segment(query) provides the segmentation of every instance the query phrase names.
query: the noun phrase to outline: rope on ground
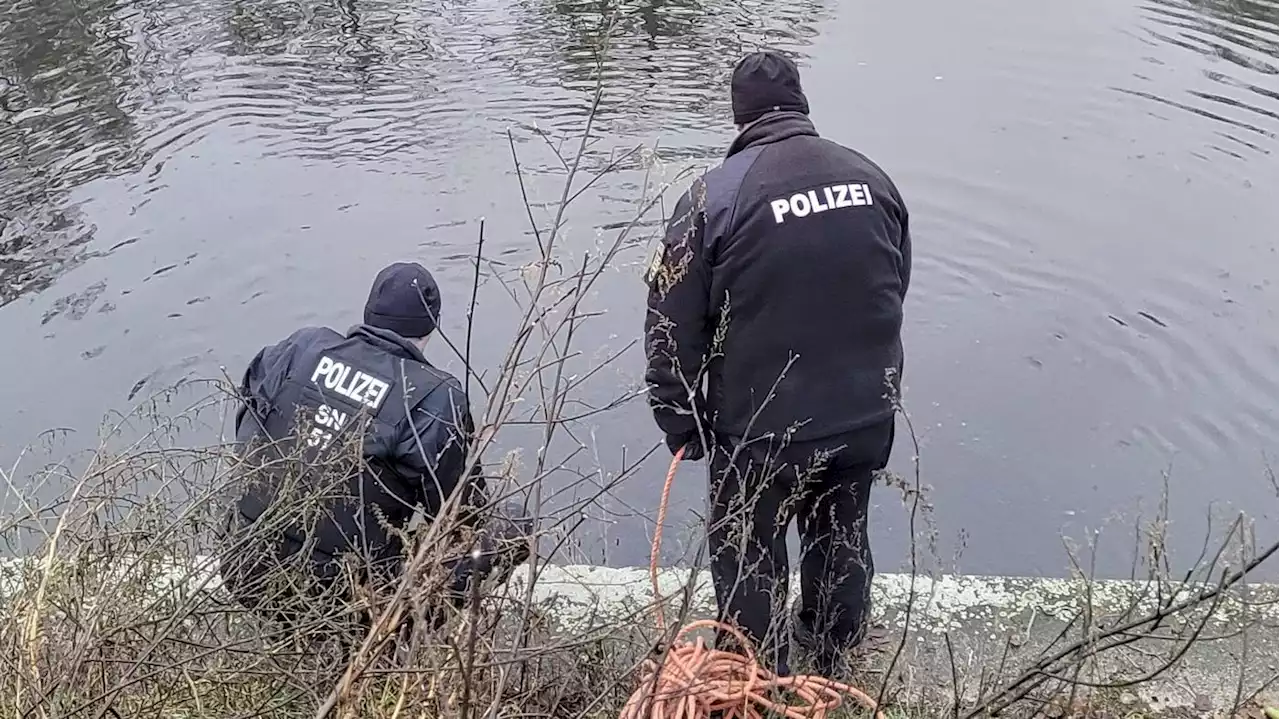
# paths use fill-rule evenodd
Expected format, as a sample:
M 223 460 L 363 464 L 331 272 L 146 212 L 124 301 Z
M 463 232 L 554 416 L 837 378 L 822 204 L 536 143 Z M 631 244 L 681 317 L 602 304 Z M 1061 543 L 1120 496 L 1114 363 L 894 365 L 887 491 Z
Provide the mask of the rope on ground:
M 735 627 L 712 620 L 700 620 L 686 625 L 675 636 L 670 650 L 664 656 L 647 658 L 643 666 L 640 684 L 623 709 L 619 719 L 706 719 L 717 713 L 725 719 L 762 719 L 768 714 L 794 719 L 825 719 L 849 697 L 875 712 L 876 719 L 885 719 L 874 700 L 856 687 L 821 677 L 801 675 L 780 677 L 760 666 L 747 638 Z M 674 478 L 685 450 L 682 446 L 673 457 L 662 492 L 655 533 L 651 548 L 650 575 L 655 601 L 658 630 L 664 633 L 666 626 L 658 580 L 658 562 L 663 528 Z M 746 651 L 746 655 L 711 648 L 702 635 L 689 642 L 686 636 L 700 629 L 712 629 L 734 636 Z M 788 695 L 795 701 L 784 701 L 779 698 Z

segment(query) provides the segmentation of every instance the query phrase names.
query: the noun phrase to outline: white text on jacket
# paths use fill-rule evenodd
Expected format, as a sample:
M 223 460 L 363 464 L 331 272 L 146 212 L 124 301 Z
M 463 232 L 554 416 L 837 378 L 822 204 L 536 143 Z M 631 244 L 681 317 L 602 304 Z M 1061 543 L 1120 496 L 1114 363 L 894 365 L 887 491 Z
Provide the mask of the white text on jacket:
M 792 195 L 788 198 L 779 198 L 769 201 L 777 224 L 782 224 L 788 214 L 795 217 L 803 217 L 833 209 L 873 205 L 871 189 L 865 183 L 849 183 L 829 186 Z
M 348 414 L 337 410 L 323 403 L 318 409 L 313 421 L 319 426 L 313 427 L 307 439 L 307 446 L 327 448 L 332 441 L 334 434 L 330 430 L 337 432 L 342 430 L 348 419 Z
M 389 383 L 343 363 L 333 360 L 327 356 L 322 356 L 312 374 L 311 380 L 313 384 L 323 379 L 324 387 L 368 407 L 376 412 L 388 393 Z

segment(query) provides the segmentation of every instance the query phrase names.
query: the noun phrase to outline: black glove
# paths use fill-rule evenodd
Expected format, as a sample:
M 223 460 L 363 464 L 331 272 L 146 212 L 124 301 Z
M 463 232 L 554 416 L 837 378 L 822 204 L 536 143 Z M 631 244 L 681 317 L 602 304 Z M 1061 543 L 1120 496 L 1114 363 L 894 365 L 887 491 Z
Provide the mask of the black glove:
M 702 459 L 705 455 L 705 450 L 701 438 L 697 432 L 693 431 L 684 435 L 666 435 L 666 443 L 673 456 L 684 445 L 685 451 L 682 459 L 695 461 Z

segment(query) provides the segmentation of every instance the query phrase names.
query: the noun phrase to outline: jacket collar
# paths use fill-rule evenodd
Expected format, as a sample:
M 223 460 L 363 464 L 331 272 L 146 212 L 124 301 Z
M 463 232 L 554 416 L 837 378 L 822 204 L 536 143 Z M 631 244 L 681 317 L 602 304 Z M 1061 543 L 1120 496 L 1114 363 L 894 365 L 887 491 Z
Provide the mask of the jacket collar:
M 804 113 L 789 111 L 781 111 L 768 114 L 750 125 L 737 136 L 729 147 L 726 157 L 730 157 L 750 147 L 772 143 L 800 135 L 818 136 L 818 132 L 809 117 Z
M 430 364 L 416 345 L 409 340 L 394 332 L 366 324 L 356 324 L 348 331 L 347 338 L 358 338 L 381 349 L 394 355 L 409 359 L 425 364 Z

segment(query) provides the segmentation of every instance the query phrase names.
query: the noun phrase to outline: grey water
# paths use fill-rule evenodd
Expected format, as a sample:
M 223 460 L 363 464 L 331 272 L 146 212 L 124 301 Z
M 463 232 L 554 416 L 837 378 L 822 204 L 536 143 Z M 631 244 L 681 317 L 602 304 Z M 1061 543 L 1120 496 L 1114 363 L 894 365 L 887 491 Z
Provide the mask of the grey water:
M 254 352 L 306 323 L 344 327 L 358 320 L 369 279 L 386 262 L 410 258 L 426 263 L 442 282 L 446 333 L 464 334 L 479 217 L 486 218 L 486 259 L 513 269 L 538 257 L 506 134 L 515 138 L 539 224 L 548 225 L 563 169 L 538 132 L 571 141 L 587 120 L 601 62 L 603 92 L 588 169 L 637 144 L 653 148 L 665 176 L 716 162 L 732 138 L 727 78 L 737 56 L 770 45 L 797 57 L 819 131 L 867 153 L 893 174 L 911 210 L 916 264 L 905 327 L 905 391 L 940 556 L 967 573 L 1062 575 L 1069 567 L 1062 540 L 1104 526 L 1099 571 L 1125 574 L 1132 554 L 1134 517 L 1153 517 L 1167 481 L 1175 556 L 1195 558 L 1208 524 L 1244 510 L 1256 519 L 1259 542 L 1275 540 L 1277 497 L 1268 475 L 1277 451 L 1277 4 L 1272 0 L 1116 0 L 881 3 L 827 0 L 426 0 L 12 0 L 0 22 L 0 464 L 7 467 L 43 428 L 62 427 L 91 438 L 103 416 L 183 377 L 237 376 Z M 602 406 L 641 381 L 644 241 L 662 226 L 652 215 L 590 298 L 595 316 L 577 339 L 587 357 L 625 350 L 580 400 Z M 583 559 L 622 566 L 645 561 L 667 453 L 659 448 L 636 474 L 588 506 L 574 532 Z M 601 482 L 660 441 L 642 398 L 577 420 L 559 446 L 583 446 L 571 462 Z M 633 215 L 644 171 L 634 162 L 599 181 L 573 204 L 563 242 L 573 257 Z M 488 273 L 475 311 L 474 364 L 496 369 L 514 325 L 512 302 Z M 909 519 L 894 488 L 876 490 L 872 533 L 881 572 L 904 566 Z M 687 464 L 678 475 L 672 522 L 689 529 L 704 508 L 702 466 Z M 523 450 L 526 474 L 537 442 L 513 429 L 499 444 Z M 891 468 L 911 476 L 913 447 L 901 432 Z M 618 27 L 601 56 L 601 17 L 617 12 Z M 457 373 L 459 362 L 438 344 L 428 355 Z M 546 479 L 549 494 L 571 482 L 562 472 Z M 675 533 L 674 555 L 693 545 Z

